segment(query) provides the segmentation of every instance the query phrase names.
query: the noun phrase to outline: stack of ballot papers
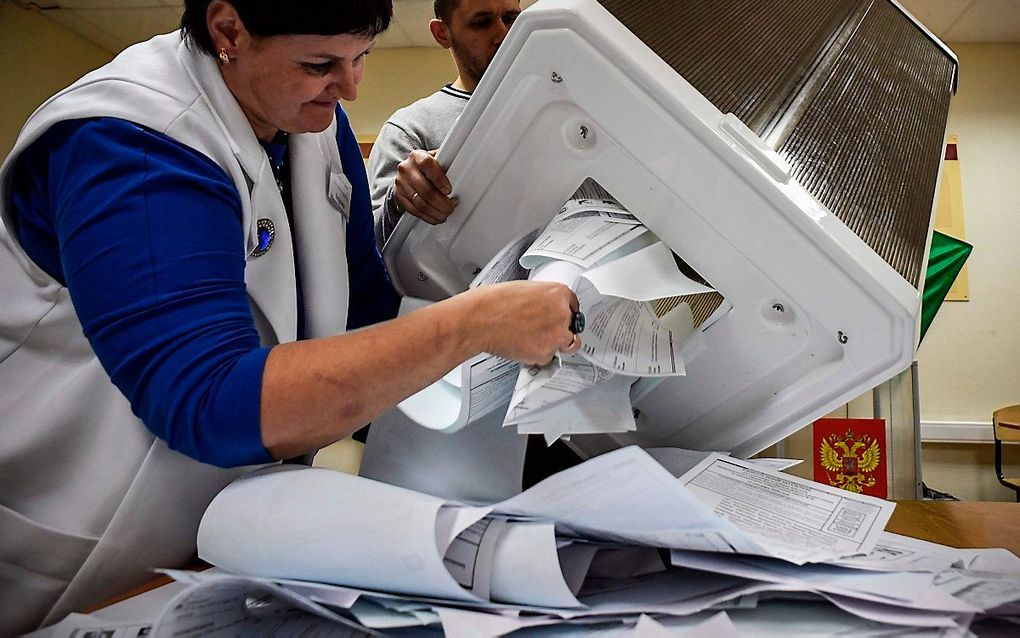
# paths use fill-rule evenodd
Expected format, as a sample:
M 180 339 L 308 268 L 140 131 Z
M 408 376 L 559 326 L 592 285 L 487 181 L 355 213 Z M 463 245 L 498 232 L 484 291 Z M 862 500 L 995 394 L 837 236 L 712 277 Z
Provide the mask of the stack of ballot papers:
M 715 293 L 714 289 L 683 275 L 671 250 L 596 182 L 588 178 L 544 228 L 531 230 L 508 244 L 477 274 L 470 287 L 526 279 L 561 282 L 575 291 L 587 326 L 581 335 L 583 347 L 576 355 L 559 355 L 549 365 L 523 368 L 518 364 L 486 353 L 471 359 L 434 384 L 401 403 L 399 407 L 411 419 L 428 428 L 454 432 L 498 409 L 505 412 L 504 426 L 515 426 L 519 434 L 542 434 L 549 443 L 576 434 L 628 432 L 635 429 L 631 399 L 651 389 L 663 377 L 685 375 L 685 362 L 702 350 L 689 303 L 677 302 L 661 315 L 655 311 L 657 301 Z
M 734 636 L 743 635 L 915 635 L 968 636 L 974 621 L 1006 623 L 1020 619 L 1020 560 L 1004 550 L 959 550 L 883 532 L 895 504 L 787 475 L 773 468 L 789 463 L 748 461 L 713 453 L 642 449 L 630 446 L 591 459 L 502 502 L 481 505 L 455 502 L 327 469 L 280 466 L 257 471 L 232 483 L 213 500 L 203 519 L 198 536 L 199 556 L 216 567 L 206 572 L 167 571 L 179 581 L 177 593 L 152 626 L 153 635 L 436 635 L 459 636 L 538 635 Z

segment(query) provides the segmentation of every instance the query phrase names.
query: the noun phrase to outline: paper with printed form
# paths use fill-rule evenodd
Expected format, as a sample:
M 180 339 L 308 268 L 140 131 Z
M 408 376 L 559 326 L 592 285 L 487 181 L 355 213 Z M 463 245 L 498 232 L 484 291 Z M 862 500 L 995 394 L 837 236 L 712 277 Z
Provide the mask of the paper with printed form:
M 636 376 L 671 376 L 685 374 L 680 346 L 693 330 L 693 319 L 685 303 L 664 317 L 658 317 L 646 301 L 715 291 L 682 275 L 669 249 L 654 238 L 636 218 L 614 200 L 599 200 L 601 209 L 591 207 L 591 201 L 575 195 L 521 258 L 521 265 L 532 271 L 532 279 L 558 281 L 575 290 L 588 322 L 582 355 L 598 365 L 614 372 Z M 619 226 L 641 229 L 640 233 L 624 233 Z
M 582 349 L 577 356 L 561 356 L 544 368 L 521 369 L 504 425 L 516 425 L 519 433 L 542 433 L 550 444 L 558 438 L 580 433 L 617 433 L 635 430 L 628 390 L 637 378 L 685 375 L 684 352 L 693 342 L 694 326 L 689 304 L 680 304 L 661 318 L 647 302 L 658 299 L 714 292 L 711 288 L 690 280 L 681 273 L 671 251 L 647 232 L 622 243 L 614 243 L 621 235 L 593 230 L 599 223 L 606 227 L 638 221 L 604 191 L 596 202 L 602 209 L 597 215 L 590 208 L 601 187 L 587 179 L 561 213 L 521 257 L 521 265 L 531 270 L 530 279 L 561 282 L 576 291 L 580 310 L 585 314 L 587 328 L 582 337 Z M 586 234 L 569 244 L 554 239 L 575 227 L 565 221 L 584 218 Z M 581 357 L 592 364 L 591 370 L 576 362 Z M 593 259 L 577 259 L 579 253 Z M 615 375 L 627 376 L 632 380 L 618 379 Z
M 505 409 L 513 390 L 513 386 L 520 369 L 519 363 L 483 352 L 464 363 L 445 377 L 402 401 L 397 407 L 417 423 L 429 429 L 454 432 L 497 409 Z
M 542 434 L 550 444 L 558 438 L 576 433 L 623 432 L 635 429 L 629 393 L 633 378 L 619 378 L 610 371 L 595 365 L 579 356 L 561 354 L 545 366 L 533 366 L 520 370 L 503 426 L 516 426 L 519 434 Z M 573 288 L 584 269 L 576 264 L 564 261 L 548 261 L 536 267 L 531 274 L 531 279 L 539 281 L 556 281 Z
M 605 383 L 613 379 L 615 375 L 608 371 L 578 357 L 560 357 L 545 366 L 530 366 L 520 372 L 505 422 L 506 425 L 525 423 L 535 419 L 535 412 L 543 410 L 568 399 L 580 399 L 584 396 L 599 394 L 589 390 L 600 384 L 599 392 L 605 391 Z M 629 393 L 629 382 L 624 380 L 622 398 L 626 404 L 625 412 L 630 414 Z
M 888 532 L 882 532 L 871 552 L 837 559 L 828 562 L 835 565 L 878 571 L 917 571 L 938 573 L 955 566 L 965 567 L 964 551 Z
M 765 551 L 734 525 L 714 514 L 642 449 L 632 446 L 608 452 L 548 478 L 518 495 L 493 506 L 495 512 L 536 518 L 553 522 L 563 534 L 630 544 L 701 549 L 723 547 L 731 551 Z
M 208 577 L 196 578 L 190 587 L 176 596 L 166 607 L 153 626 L 153 636 L 196 636 L 283 635 L 359 636 L 380 635 L 308 599 L 272 582 L 254 582 L 247 578 L 224 574 L 215 574 Z M 174 572 L 175 577 L 187 579 L 186 573 Z
M 613 200 L 596 200 L 578 199 L 574 196 L 553 218 L 521 258 L 521 265 L 530 270 L 546 260 L 568 261 L 584 268 L 589 268 L 647 232 L 647 228 L 633 215 Z
M 477 274 L 470 287 L 527 279 L 560 282 L 575 290 L 588 327 L 582 338 L 582 350 L 575 356 L 561 355 L 545 367 L 523 369 L 516 363 L 484 353 L 468 361 L 442 379 L 401 402 L 398 408 L 412 420 L 430 429 L 453 433 L 497 410 L 507 410 L 503 425 L 517 427 L 518 433 L 542 433 L 548 442 L 577 433 L 617 433 L 635 430 L 629 391 L 637 378 L 684 375 L 684 353 L 697 350 L 691 308 L 683 302 L 663 316 L 657 316 L 649 301 L 712 292 L 709 288 L 682 275 L 670 250 L 658 240 L 625 208 L 590 178 L 585 181 L 546 228 L 526 232 L 503 248 Z
M 607 382 L 593 387 L 582 394 L 539 410 L 534 416 L 526 415 L 515 422 L 518 434 L 542 434 L 549 445 L 559 438 L 568 438 L 573 434 L 608 432 L 628 432 L 637 428 L 629 400 L 630 377 L 615 375 Z
M 675 566 L 703 571 L 713 574 L 724 574 L 741 578 L 790 586 L 797 591 L 816 591 L 856 597 L 882 603 L 923 603 L 924 594 L 933 586 L 933 575 L 919 572 L 875 572 L 814 563 L 798 565 L 768 557 L 756 556 L 744 556 L 736 557 L 719 554 L 697 553 L 674 549 L 671 553 L 671 563 Z M 972 611 L 968 605 L 958 605 L 962 611 Z
M 962 569 L 950 569 L 937 575 L 935 582 L 940 589 L 958 599 L 970 604 L 983 611 L 992 611 L 1007 605 L 1017 605 L 1020 601 L 1020 579 L 1013 575 L 971 571 Z
M 689 305 L 680 304 L 664 316 L 658 317 L 647 302 L 658 299 L 710 293 L 715 290 L 685 277 L 680 271 L 670 250 L 661 242 L 657 242 L 586 271 L 579 276 L 577 291 L 581 309 L 585 312 L 589 328 L 585 337 L 582 355 L 597 364 L 618 373 L 636 376 L 677 376 L 685 373 L 681 349 L 684 342 L 692 334 L 694 327 Z
M 729 457 L 729 453 L 692 450 L 674 447 L 663 447 L 659 448 L 645 448 L 645 451 L 661 465 L 676 477 L 681 476 L 689 471 L 713 453 Z M 799 464 L 803 461 L 794 459 L 772 458 L 751 458 L 746 461 L 756 466 L 763 467 L 779 471 Z
M 818 562 L 872 551 L 895 507 L 893 503 L 872 497 L 846 491 L 753 465 L 746 461 L 713 454 L 680 478 L 680 482 L 705 505 L 769 549 L 767 554 L 795 563 Z
M 693 333 L 693 318 L 687 305 L 683 304 L 670 313 L 668 320 L 657 318 L 651 308 L 646 304 L 619 298 L 602 296 L 592 285 L 586 284 L 583 278 L 577 293 L 581 308 L 587 319 L 587 327 L 581 351 L 582 355 L 597 365 L 618 373 L 630 376 L 678 376 L 686 373 L 681 351 L 683 341 Z

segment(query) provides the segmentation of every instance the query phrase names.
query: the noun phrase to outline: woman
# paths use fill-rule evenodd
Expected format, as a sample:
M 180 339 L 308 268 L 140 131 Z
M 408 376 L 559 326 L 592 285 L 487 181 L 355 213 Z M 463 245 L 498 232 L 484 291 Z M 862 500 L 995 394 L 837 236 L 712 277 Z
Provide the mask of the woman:
M 487 351 L 528 363 L 549 361 L 558 349 L 574 353 L 581 343 L 567 328 L 577 300 L 567 288 L 549 283 L 522 282 L 479 288 L 392 321 L 397 301 L 374 245 L 367 184 L 360 153 L 338 99 L 354 100 L 374 37 L 389 25 L 390 0 L 315 1 L 187 0 L 181 31 L 138 44 L 48 101 L 32 116 L 0 171 L 2 226 L 0 230 L 0 403 L 4 415 L 0 475 L 0 635 L 54 621 L 147 578 L 149 567 L 178 565 L 192 556 L 197 523 L 210 498 L 246 466 L 301 455 L 342 438 L 476 353 Z

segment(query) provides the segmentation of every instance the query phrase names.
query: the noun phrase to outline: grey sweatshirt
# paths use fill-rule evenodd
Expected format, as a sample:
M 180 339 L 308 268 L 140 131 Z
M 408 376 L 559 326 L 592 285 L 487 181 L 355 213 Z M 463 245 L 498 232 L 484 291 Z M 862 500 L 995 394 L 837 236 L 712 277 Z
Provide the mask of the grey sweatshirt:
M 380 250 L 389 237 L 403 212 L 393 195 L 393 188 L 398 164 L 409 156 L 412 150 L 433 150 L 439 147 L 466 106 L 470 94 L 447 85 L 435 93 L 396 111 L 383 126 L 370 154 L 367 170 L 369 176 L 377 239 Z

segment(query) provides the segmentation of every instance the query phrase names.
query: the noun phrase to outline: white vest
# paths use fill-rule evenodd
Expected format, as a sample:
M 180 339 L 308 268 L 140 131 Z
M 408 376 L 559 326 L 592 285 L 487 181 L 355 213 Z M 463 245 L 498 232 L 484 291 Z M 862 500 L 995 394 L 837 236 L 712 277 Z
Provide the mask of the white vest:
M 24 149 L 58 121 L 104 115 L 133 121 L 177 140 L 207 155 L 228 174 L 240 193 L 247 253 L 257 246 L 257 219 L 270 218 L 276 227 L 275 243 L 265 256 L 247 258 L 245 280 L 260 339 L 267 345 L 295 340 L 297 325 L 295 270 L 291 228 L 266 155 L 211 57 L 182 44 L 179 33 L 170 33 L 132 47 L 47 101 L 27 122 L 11 154 L 0 168 L 0 477 L 0 635 L 31 629 L 44 617 L 47 624 L 151 578 L 151 567 L 179 566 L 193 555 L 198 522 L 210 499 L 242 470 L 213 468 L 171 450 L 134 416 L 125 397 L 115 388 L 84 337 L 67 289 L 32 262 L 18 243 L 9 208 L 11 166 Z M 338 185 L 343 179 L 334 123 L 320 134 L 293 135 L 289 140 L 295 233 L 302 279 L 306 332 L 312 337 L 342 333 L 346 325 L 348 295 L 345 216 L 351 202 L 337 200 Z

